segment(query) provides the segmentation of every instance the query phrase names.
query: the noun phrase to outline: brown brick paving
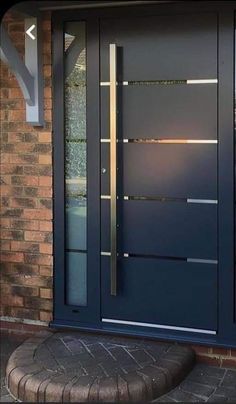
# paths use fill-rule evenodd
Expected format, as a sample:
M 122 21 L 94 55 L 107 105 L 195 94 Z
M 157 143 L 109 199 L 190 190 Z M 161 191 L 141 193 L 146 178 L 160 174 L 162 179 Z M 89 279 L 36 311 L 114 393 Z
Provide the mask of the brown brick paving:
M 236 370 L 220 368 L 197 363 L 184 380 L 176 387 L 171 389 L 174 375 L 171 371 L 171 364 L 174 364 L 172 372 L 179 368 L 177 363 L 183 361 L 184 356 L 178 345 L 154 343 L 147 341 L 107 336 L 99 336 L 75 332 L 50 334 L 50 339 L 46 333 L 38 334 L 16 349 L 27 337 L 23 334 L 10 334 L 1 332 L 1 387 L 0 402 L 14 402 L 13 398 L 9 393 L 5 384 L 5 368 L 10 355 L 15 351 L 11 359 L 12 372 L 15 372 L 14 379 L 19 381 L 12 387 L 22 402 L 78 401 L 78 390 L 82 401 L 106 401 L 109 395 L 111 401 L 131 401 L 130 394 L 136 402 L 142 397 L 145 402 L 151 401 L 153 393 L 162 395 L 152 402 L 236 402 Z M 170 391 L 165 394 L 161 388 L 166 388 Z M 168 361 L 169 366 L 164 370 L 164 366 Z M 177 376 L 175 383 L 180 381 Z M 152 369 L 158 369 L 157 374 Z
M 13 352 L 8 362 L 6 370 L 6 385 L 14 397 L 23 402 L 60 402 L 64 401 L 73 402 L 96 401 L 105 402 L 131 402 L 150 401 L 168 392 L 184 379 L 193 366 L 195 361 L 194 350 L 175 344 L 154 342 L 145 340 L 91 334 L 75 332 L 55 332 L 43 331 L 28 339 Z

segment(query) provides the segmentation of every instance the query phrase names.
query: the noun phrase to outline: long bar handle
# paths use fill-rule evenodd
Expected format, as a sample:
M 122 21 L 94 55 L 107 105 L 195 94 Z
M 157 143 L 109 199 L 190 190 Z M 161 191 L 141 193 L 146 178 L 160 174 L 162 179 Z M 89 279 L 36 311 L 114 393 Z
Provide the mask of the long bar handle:
M 110 203 L 110 234 L 111 256 L 111 295 L 116 296 L 117 292 L 117 149 L 116 151 L 117 145 L 117 83 L 116 85 L 117 77 L 117 71 L 116 73 L 117 65 L 117 49 L 116 44 L 110 44 L 109 47 L 110 76 L 110 196 L 111 194 Z

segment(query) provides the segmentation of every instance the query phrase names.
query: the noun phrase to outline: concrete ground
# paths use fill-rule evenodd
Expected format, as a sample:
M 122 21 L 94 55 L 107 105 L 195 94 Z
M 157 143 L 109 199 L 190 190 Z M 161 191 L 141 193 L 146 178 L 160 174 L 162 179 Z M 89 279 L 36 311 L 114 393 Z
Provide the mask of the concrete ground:
M 236 402 L 236 369 L 228 369 L 220 368 L 199 364 L 197 364 L 184 381 L 176 388 L 171 391 L 166 395 L 152 402 Z M 8 359 L 13 351 L 28 337 L 23 334 L 9 334 L 3 331 L 0 336 L 0 341 L 1 367 L 0 366 L 1 377 L 0 402 L 13 402 L 14 400 L 8 392 L 5 386 L 5 369 Z

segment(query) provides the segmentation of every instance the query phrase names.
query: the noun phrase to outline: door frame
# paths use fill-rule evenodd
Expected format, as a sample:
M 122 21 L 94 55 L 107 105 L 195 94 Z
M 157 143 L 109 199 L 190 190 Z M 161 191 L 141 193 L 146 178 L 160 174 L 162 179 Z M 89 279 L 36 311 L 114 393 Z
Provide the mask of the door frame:
M 135 335 L 221 346 L 236 347 L 236 316 L 236 272 L 234 268 L 234 241 L 235 237 L 234 226 L 234 86 L 234 46 L 235 34 L 234 23 L 235 1 L 213 2 L 201 2 L 203 3 L 191 2 L 154 5 L 148 5 L 76 10 L 75 18 L 75 10 L 55 11 L 52 16 L 53 32 L 53 128 L 54 194 L 54 319 L 50 325 L 54 327 L 72 327 L 94 331 Z M 214 12 L 218 14 L 218 152 L 218 306 L 218 331 L 216 337 L 177 331 L 157 330 L 145 330 L 135 327 L 101 323 L 100 311 L 100 231 L 94 231 L 100 228 L 100 139 L 99 103 L 100 91 L 99 63 L 87 64 L 87 105 L 91 105 L 87 110 L 87 142 L 91 152 L 87 166 L 87 176 L 91 178 L 90 189 L 90 198 L 88 198 L 88 228 L 95 229 L 88 238 L 88 247 L 93 246 L 95 255 L 88 254 L 88 266 L 94 269 L 91 280 L 93 284 L 94 308 L 93 321 L 75 321 L 60 319 L 60 315 L 69 316 L 69 311 L 58 306 L 64 286 L 64 268 L 61 264 L 64 260 L 64 226 L 65 220 L 63 208 L 64 202 L 64 165 L 63 161 L 64 151 L 63 131 L 64 123 L 64 109 L 63 66 L 61 62 L 63 55 L 63 24 L 67 21 L 87 21 L 87 60 L 95 56 L 99 62 L 99 18 L 121 18 L 127 16 L 132 7 L 132 16 L 170 15 L 183 13 L 187 15 L 193 12 Z M 93 139 L 89 134 L 94 133 Z

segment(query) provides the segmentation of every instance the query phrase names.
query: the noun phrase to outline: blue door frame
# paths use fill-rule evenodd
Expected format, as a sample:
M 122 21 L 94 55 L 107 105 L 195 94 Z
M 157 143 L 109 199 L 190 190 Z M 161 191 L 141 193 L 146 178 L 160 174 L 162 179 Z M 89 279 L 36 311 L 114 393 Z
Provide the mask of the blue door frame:
M 102 322 L 100 260 L 101 242 L 100 171 L 101 158 L 100 153 L 100 94 L 100 73 L 99 69 L 100 47 L 99 39 L 100 21 L 105 18 L 121 18 L 127 16 L 129 7 L 122 8 L 97 10 L 93 9 L 77 11 L 56 12 L 53 16 L 53 57 L 54 71 L 53 75 L 54 103 L 54 238 L 54 319 L 50 325 L 54 327 L 70 327 L 100 332 L 127 334 L 221 346 L 236 347 L 236 280 L 234 265 L 234 109 L 234 60 L 235 52 L 234 45 L 235 33 L 234 22 L 235 2 L 215 2 L 205 2 L 200 5 L 187 4 L 183 6 L 176 4 L 149 6 L 132 7 L 132 16 L 175 15 L 181 12 L 187 14 L 200 12 L 205 13 L 213 12 L 217 15 L 218 25 L 218 152 L 218 236 L 217 249 L 218 253 L 217 308 L 217 333 L 212 335 L 176 330 L 147 327 L 141 327 L 136 324 L 125 324 Z M 88 158 L 87 166 L 88 184 L 88 240 L 88 283 L 89 305 L 85 307 L 70 306 L 65 304 L 65 221 L 64 208 L 65 200 L 64 177 L 64 117 L 63 62 L 63 28 L 65 21 L 86 20 L 87 28 L 87 138 Z

